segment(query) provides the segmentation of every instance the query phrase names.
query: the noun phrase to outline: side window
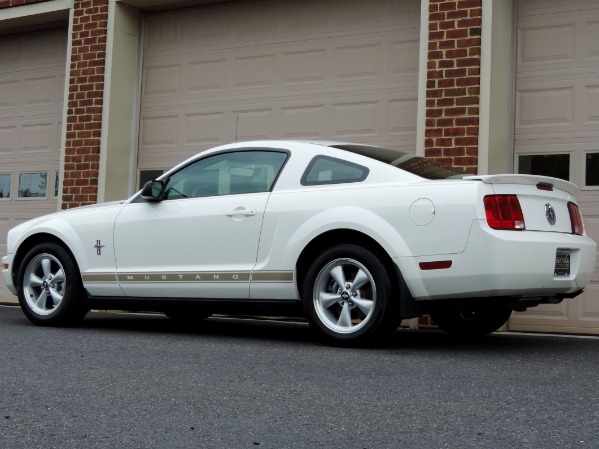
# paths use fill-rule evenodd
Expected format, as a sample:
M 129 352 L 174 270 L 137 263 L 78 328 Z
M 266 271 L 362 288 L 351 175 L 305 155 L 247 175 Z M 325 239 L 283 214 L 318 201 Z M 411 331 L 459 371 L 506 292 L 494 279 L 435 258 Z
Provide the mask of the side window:
M 368 168 L 346 161 L 325 156 L 317 156 L 309 164 L 301 179 L 301 184 L 306 186 L 313 185 L 333 184 L 359 182 L 367 178 L 369 172 Z
M 266 192 L 271 190 L 277 177 L 287 158 L 287 153 L 282 152 L 259 150 L 248 150 L 235 152 L 218 154 L 197 161 L 185 167 L 168 178 L 166 189 L 166 199 L 194 198 L 212 196 Z

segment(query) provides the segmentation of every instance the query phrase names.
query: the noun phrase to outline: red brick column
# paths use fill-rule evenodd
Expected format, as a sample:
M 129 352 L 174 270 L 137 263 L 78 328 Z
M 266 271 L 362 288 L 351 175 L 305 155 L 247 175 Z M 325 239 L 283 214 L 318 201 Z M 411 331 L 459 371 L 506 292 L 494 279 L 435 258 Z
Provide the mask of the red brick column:
M 72 47 L 69 77 L 69 90 L 67 110 L 67 122 L 63 184 L 62 208 L 67 209 L 97 202 L 102 119 L 108 9 L 109 0 L 74 0 L 72 32 Z
M 425 155 L 445 164 L 458 168 L 467 173 L 475 174 L 477 170 L 478 156 L 480 70 L 482 0 L 429 0 L 429 41 L 427 69 Z
M 31 4 L 44 2 L 50 0 L 0 0 L 0 9 Z

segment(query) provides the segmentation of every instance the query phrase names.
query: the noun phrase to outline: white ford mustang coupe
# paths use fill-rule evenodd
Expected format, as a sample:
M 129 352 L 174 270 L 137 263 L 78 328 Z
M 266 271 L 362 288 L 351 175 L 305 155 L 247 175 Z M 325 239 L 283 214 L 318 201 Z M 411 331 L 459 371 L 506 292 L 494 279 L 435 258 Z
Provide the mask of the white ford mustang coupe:
M 426 159 L 380 147 L 334 142 L 258 141 L 224 145 L 194 156 L 144 186 L 140 192 L 124 202 L 102 204 L 59 212 L 23 223 L 9 231 L 2 273 L 7 286 L 18 298 L 25 315 L 37 325 L 70 325 L 82 319 L 90 308 L 159 311 L 177 320 L 199 320 L 213 313 L 288 313 L 305 315 L 314 329 L 334 343 L 357 343 L 395 331 L 401 319 L 429 313 L 441 329 L 459 336 L 480 336 L 496 331 L 514 311 L 577 296 L 590 281 L 595 266 L 596 243 L 586 235 L 575 197 L 576 186 L 560 179 L 523 175 L 464 176 Z

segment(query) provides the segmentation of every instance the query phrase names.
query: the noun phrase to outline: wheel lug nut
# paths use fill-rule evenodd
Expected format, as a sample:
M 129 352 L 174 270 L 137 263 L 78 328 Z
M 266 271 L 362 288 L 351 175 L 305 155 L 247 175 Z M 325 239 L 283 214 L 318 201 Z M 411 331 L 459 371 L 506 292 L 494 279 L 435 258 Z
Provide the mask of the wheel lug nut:
M 351 288 L 351 284 L 347 283 L 349 284 L 346 284 L 346 289 L 350 289 Z

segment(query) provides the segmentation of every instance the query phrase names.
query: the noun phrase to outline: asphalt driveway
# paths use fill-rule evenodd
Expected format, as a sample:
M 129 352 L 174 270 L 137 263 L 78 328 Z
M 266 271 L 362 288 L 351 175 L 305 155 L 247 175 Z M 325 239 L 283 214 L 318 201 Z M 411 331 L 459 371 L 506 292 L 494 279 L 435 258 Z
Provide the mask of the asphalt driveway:
M 451 341 L 442 332 L 400 330 L 383 348 L 343 349 L 321 345 L 305 324 L 212 318 L 193 329 L 183 329 L 161 315 L 91 313 L 78 329 L 37 328 L 28 322 L 17 307 L 0 307 L 0 448 L 336 448 L 599 448 L 599 338 L 498 333 L 474 344 Z

